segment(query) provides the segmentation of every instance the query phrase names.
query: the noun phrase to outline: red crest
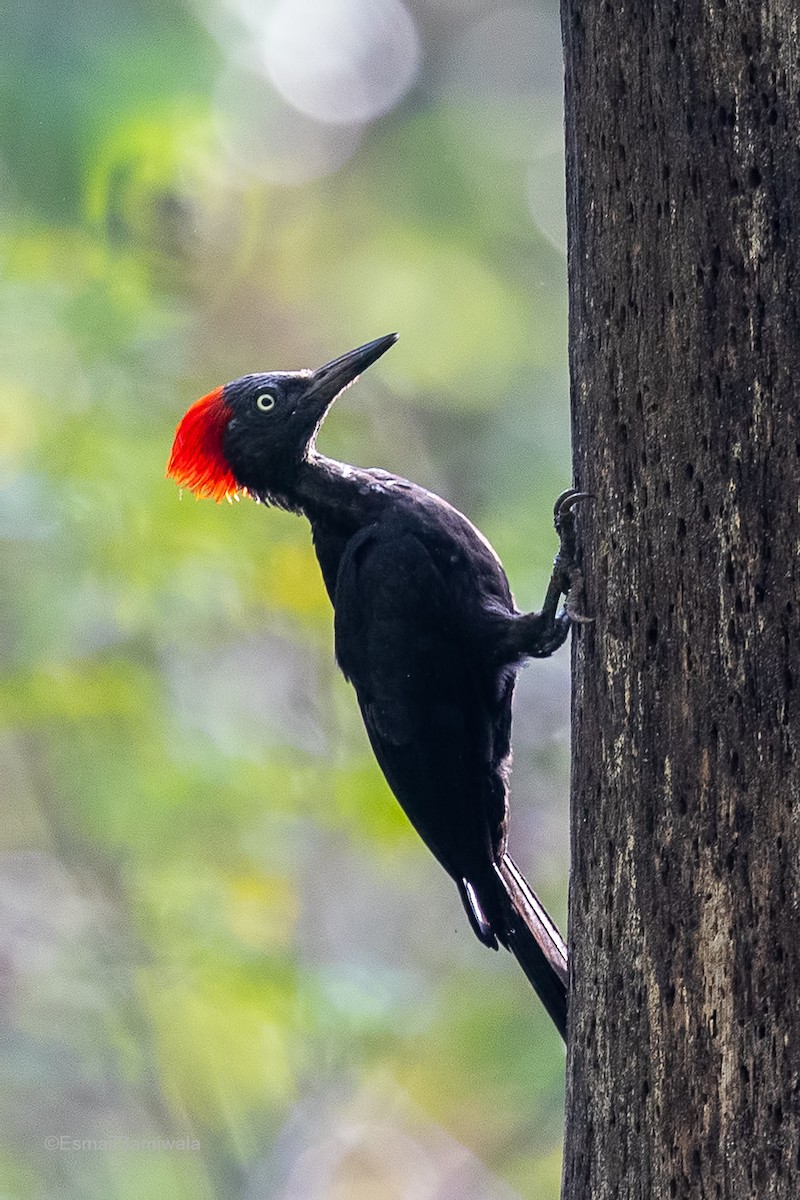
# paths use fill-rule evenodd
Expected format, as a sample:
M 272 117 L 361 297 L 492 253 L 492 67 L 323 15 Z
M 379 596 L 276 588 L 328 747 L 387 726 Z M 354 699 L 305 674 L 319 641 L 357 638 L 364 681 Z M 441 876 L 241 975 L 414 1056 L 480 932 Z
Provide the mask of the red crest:
M 224 457 L 222 444 L 225 429 L 233 414 L 224 399 L 224 387 L 219 387 L 194 403 L 188 410 L 177 427 L 166 474 L 173 478 L 180 487 L 188 489 L 198 497 L 211 498 L 218 502 L 231 497 L 242 490 Z

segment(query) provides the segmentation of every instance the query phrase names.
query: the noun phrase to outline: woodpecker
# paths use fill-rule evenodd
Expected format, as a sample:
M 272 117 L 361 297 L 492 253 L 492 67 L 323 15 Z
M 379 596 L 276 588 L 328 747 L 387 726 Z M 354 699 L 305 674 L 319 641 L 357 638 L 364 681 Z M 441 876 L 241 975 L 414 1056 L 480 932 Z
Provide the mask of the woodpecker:
M 251 373 L 219 387 L 191 406 L 177 427 L 167 472 L 181 487 L 217 501 L 243 494 L 308 518 L 324 583 L 334 609 L 335 652 L 339 667 L 354 688 L 371 746 L 389 785 L 416 830 L 456 884 L 473 931 L 488 948 L 503 945 L 514 953 L 563 1037 L 566 1031 L 568 970 L 566 946 L 555 925 L 507 851 L 512 692 L 518 670 L 526 657 L 547 658 L 564 643 L 573 622 L 582 620 L 575 607 L 581 576 L 575 560 L 574 506 L 587 496 L 571 488 L 555 501 L 555 525 L 561 544 L 541 611 L 524 613 L 516 607 L 503 566 L 487 540 L 465 516 L 433 492 L 381 469 L 355 467 L 324 456 L 316 448 L 317 433 L 334 399 L 397 341 L 391 333 L 348 352 L 314 371 Z

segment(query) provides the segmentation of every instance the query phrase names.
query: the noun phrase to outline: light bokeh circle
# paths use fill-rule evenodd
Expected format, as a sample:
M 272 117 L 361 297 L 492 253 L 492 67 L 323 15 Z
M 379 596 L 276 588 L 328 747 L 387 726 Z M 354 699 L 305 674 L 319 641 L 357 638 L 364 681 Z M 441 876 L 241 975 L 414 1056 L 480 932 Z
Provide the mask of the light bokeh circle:
M 390 110 L 413 84 L 420 58 L 420 42 L 415 22 L 401 0 L 279 0 L 265 23 L 262 46 L 266 70 L 274 87 L 286 101 L 302 113 L 323 123 L 354 124 L 370 122 Z

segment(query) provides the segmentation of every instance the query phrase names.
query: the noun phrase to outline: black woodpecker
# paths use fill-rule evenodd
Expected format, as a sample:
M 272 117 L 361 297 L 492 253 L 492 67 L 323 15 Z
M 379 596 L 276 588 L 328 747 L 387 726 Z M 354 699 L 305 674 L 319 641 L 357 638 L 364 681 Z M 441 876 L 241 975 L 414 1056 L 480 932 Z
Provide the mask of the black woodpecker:
M 563 1037 L 566 1029 L 568 965 L 564 939 L 507 852 L 508 799 L 512 694 L 518 669 L 526 657 L 547 657 L 563 644 L 573 621 L 581 620 L 574 607 L 581 583 L 575 560 L 573 508 L 585 495 L 570 489 L 555 502 L 555 525 L 561 543 L 541 612 L 522 613 L 516 608 L 502 564 L 487 540 L 460 512 L 432 492 L 383 470 L 358 468 L 324 457 L 315 447 L 317 432 L 335 397 L 396 342 L 394 333 L 352 350 L 315 371 L 249 374 L 215 390 L 192 405 L 178 426 L 167 472 L 183 487 L 218 500 L 243 491 L 256 500 L 304 515 L 310 522 L 315 550 L 335 615 L 335 650 L 339 666 L 354 688 L 373 751 L 389 785 L 414 827 L 456 884 L 474 933 L 488 947 L 503 945 L 514 953 Z

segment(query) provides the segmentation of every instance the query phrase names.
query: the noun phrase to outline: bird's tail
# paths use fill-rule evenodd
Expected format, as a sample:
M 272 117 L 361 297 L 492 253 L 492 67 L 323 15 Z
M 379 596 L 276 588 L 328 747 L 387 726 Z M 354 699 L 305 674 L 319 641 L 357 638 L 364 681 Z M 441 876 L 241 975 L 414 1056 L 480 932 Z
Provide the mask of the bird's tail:
M 509 855 L 505 854 L 494 867 L 502 885 L 501 903 L 505 909 L 505 930 L 501 939 L 516 958 L 562 1036 L 566 1041 L 568 972 L 568 962 L 566 946 L 555 924 Z

